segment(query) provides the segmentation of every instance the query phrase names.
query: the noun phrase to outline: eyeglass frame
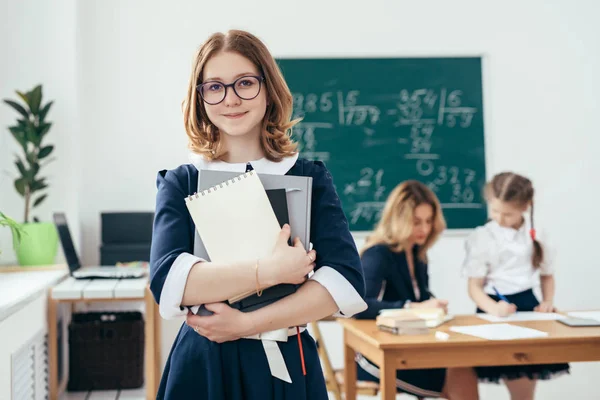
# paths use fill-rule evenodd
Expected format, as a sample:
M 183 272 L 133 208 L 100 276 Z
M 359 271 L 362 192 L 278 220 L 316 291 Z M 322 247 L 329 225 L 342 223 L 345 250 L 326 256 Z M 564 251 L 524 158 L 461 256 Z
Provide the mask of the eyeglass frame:
M 201 83 L 196 86 L 196 90 L 199 94 L 203 101 L 207 104 L 211 105 L 215 105 L 219 104 L 223 102 L 227 96 L 227 91 L 230 86 L 233 90 L 234 94 L 241 100 L 252 100 L 256 98 L 260 94 L 262 87 L 262 83 L 266 81 L 265 77 L 261 75 L 245 75 L 238 78 L 231 83 L 230 84 L 226 84 L 217 80 L 213 80 Z M 240 80 L 244 78 L 250 78 L 248 77 L 256 78 L 259 83 L 259 89 L 257 93 L 254 97 L 248 98 L 244 98 L 240 96 L 237 92 L 235 88 L 235 84 Z M 223 85 L 225 90 L 223 98 L 219 102 L 213 103 L 208 102 L 204 97 L 202 91 L 203 86 L 210 83 L 217 83 Z

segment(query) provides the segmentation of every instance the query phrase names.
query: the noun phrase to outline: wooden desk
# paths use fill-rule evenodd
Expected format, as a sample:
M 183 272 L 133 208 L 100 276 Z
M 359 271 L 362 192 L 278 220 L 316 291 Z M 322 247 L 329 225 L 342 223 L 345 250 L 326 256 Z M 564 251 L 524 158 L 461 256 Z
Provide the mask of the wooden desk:
M 458 316 L 426 335 L 399 336 L 379 331 L 373 320 L 338 319 L 344 330 L 345 376 L 344 383 L 346 400 L 356 400 L 356 374 L 355 353 L 359 352 L 380 367 L 381 377 L 380 390 L 382 399 L 386 400 L 395 399 L 396 393 L 396 369 L 408 369 L 502 365 L 537 364 L 590 361 L 600 361 L 600 327 L 582 327 L 572 328 L 555 321 L 529 321 L 510 324 L 523 326 L 548 332 L 549 336 L 544 338 L 502 341 L 491 341 L 449 331 L 450 326 L 478 325 L 489 323 L 472 315 Z M 434 334 L 436 330 L 446 332 L 451 336 L 447 341 L 437 340 Z
M 63 382 L 58 382 L 57 357 L 57 327 L 55 322 L 57 318 L 57 308 L 59 303 L 91 302 L 106 302 L 143 301 L 145 305 L 145 377 L 144 381 L 147 400 L 155 399 L 159 384 L 161 359 L 160 320 L 158 308 L 149 289 L 147 278 L 133 279 L 119 279 L 77 280 L 69 277 L 50 291 L 48 301 L 48 317 L 49 325 L 48 340 L 49 386 L 50 400 L 57 400 L 60 393 L 64 391 L 69 377 L 65 375 Z

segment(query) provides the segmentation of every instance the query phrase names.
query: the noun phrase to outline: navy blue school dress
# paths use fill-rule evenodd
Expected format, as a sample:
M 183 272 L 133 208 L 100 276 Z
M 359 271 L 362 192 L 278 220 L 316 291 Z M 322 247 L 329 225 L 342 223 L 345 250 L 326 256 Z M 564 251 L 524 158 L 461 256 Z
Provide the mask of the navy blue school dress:
M 425 301 L 433 297 L 429 289 L 428 265 L 418 258 L 418 246 L 413 247 L 414 268 L 415 280 L 411 278 L 405 251 L 394 252 L 386 244 L 380 244 L 369 248 L 362 254 L 362 261 L 365 277 L 367 310 L 357 315 L 358 319 L 375 319 L 381 309 L 402 308 L 408 302 L 420 302 Z M 446 369 L 438 368 L 434 369 L 397 370 L 396 386 L 398 391 L 421 397 L 440 397 L 445 381 Z M 379 382 L 380 372 L 378 367 L 361 354 L 356 354 L 358 380 Z
M 303 376 L 298 340 L 295 334 L 288 339 L 269 342 L 282 357 L 287 378 L 279 378 L 270 364 L 272 359 L 265 349 L 265 340 L 244 339 L 218 344 L 198 334 L 184 323 L 181 327 L 169 354 L 156 399 L 174 400 L 185 399 L 229 400 L 327 400 L 327 392 L 315 342 L 307 330 L 300 333 L 307 375 Z M 252 168 L 259 173 L 311 176 L 313 180 L 311 219 L 311 242 L 317 253 L 315 273 L 311 278 L 323 285 L 331 294 L 339 308 L 337 316 L 349 317 L 365 309 L 363 273 L 359 257 L 330 174 L 322 163 L 298 159 L 297 155 L 277 163 L 263 159 L 251 162 Z M 233 164 L 217 161 L 209 162 L 196 155 L 191 164 L 183 165 L 173 170 L 158 172 L 156 210 L 150 262 L 151 274 L 150 286 L 162 316 L 167 319 L 187 314 L 187 309 L 181 306 L 187 276 L 193 264 L 204 261 L 192 254 L 195 227 L 183 199 L 197 191 L 198 169 L 208 169 L 245 172 L 246 164 Z
M 546 234 L 538 231 L 537 236 L 544 247 L 544 262 L 538 269 L 532 265 L 533 243 L 529 233 L 530 229 L 530 224 L 526 220 L 519 229 L 504 227 L 492 220 L 483 226 L 476 228 L 466 241 L 466 256 L 463 267 L 465 276 L 475 278 L 485 278 L 483 291 L 494 300 L 499 301 L 494 291 L 494 287 L 511 302 L 517 306 L 517 311 L 533 311 L 539 303 L 532 289 L 539 280 L 539 275 L 553 275 L 554 248 L 550 243 Z M 525 377 L 532 379 L 548 380 L 554 377 L 569 373 L 569 364 L 551 364 L 508 366 L 488 366 L 475 368 L 480 381 L 491 383 L 500 383 L 503 379 L 512 380 Z M 477 307 L 477 313 L 484 312 Z

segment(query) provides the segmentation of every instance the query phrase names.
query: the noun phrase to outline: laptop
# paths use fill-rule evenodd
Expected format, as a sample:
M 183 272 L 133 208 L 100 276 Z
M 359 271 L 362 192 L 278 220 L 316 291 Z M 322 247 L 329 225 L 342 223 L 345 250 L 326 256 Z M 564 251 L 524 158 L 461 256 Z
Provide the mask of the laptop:
M 147 272 L 146 268 L 138 267 L 102 266 L 90 266 L 82 267 L 79 258 L 75 249 L 67 222 L 66 217 L 64 213 L 54 213 L 53 218 L 67 263 L 72 277 L 76 279 L 123 279 L 140 278 L 146 275 Z

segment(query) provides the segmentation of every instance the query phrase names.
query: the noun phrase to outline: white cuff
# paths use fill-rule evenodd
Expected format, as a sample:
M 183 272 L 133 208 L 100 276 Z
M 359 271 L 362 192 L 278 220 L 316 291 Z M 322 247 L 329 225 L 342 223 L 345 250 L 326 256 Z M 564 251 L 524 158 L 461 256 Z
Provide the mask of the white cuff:
M 346 278 L 340 273 L 333 268 L 328 266 L 322 266 L 309 278 L 318 282 L 327 289 L 337 304 L 339 311 L 333 315 L 339 317 L 349 318 L 358 313 L 367 309 L 367 304 Z
M 190 270 L 195 263 L 207 261 L 188 253 L 183 252 L 177 257 L 170 268 L 161 292 L 159 306 L 159 311 L 161 316 L 166 319 L 172 319 L 179 316 L 186 316 L 187 310 L 181 306 L 186 283 Z

